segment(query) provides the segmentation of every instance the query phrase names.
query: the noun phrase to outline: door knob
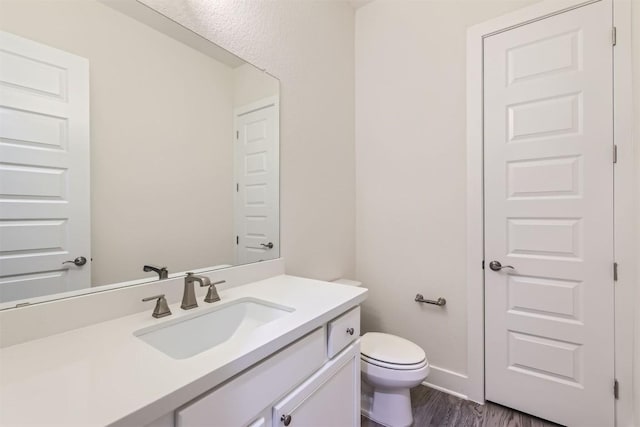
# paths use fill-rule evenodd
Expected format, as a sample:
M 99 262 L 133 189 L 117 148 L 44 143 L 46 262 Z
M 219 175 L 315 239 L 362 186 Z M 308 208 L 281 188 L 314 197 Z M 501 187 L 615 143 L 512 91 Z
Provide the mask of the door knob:
M 270 242 L 266 244 L 265 243 L 261 243 L 261 247 L 262 246 L 266 248 L 271 249 L 274 247 L 274 244 L 271 242 Z
M 82 266 L 86 264 L 87 263 L 87 259 L 85 257 L 81 256 L 79 257 L 77 257 L 73 260 L 64 261 L 62 264 L 72 263 L 77 266 Z
M 494 271 L 499 271 L 506 268 L 515 269 L 513 266 L 508 265 L 502 266 L 500 262 L 498 261 L 491 261 L 489 265 L 490 269 Z

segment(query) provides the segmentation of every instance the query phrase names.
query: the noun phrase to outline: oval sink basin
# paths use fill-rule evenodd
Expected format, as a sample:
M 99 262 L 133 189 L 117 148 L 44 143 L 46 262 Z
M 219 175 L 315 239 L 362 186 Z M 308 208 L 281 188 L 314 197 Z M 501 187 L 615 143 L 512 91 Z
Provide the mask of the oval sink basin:
M 193 314 L 160 324 L 135 331 L 135 336 L 169 356 L 175 359 L 185 359 L 224 343 L 232 338 L 247 336 L 257 328 L 289 314 L 295 310 L 291 308 L 252 298 L 245 298 L 205 311 L 198 310 Z

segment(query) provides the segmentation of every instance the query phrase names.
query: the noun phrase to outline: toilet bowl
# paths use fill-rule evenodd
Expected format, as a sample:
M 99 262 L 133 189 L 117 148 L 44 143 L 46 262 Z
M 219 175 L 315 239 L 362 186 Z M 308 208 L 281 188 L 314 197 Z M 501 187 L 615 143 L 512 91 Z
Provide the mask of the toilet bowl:
M 426 378 L 429 372 L 429 365 L 424 352 L 420 347 L 408 340 L 394 335 L 374 332 L 370 332 L 361 337 L 362 414 L 380 424 L 391 427 L 411 426 L 413 420 L 410 393 L 410 389 L 422 383 Z
M 364 416 L 380 424 L 390 427 L 402 427 L 409 426 L 413 423 L 413 419 L 410 395 L 410 389 L 422 383 L 429 374 L 429 364 L 423 349 L 409 340 L 390 334 L 375 332 L 370 332 L 363 335 L 360 342 L 361 350 L 361 411 Z M 334 281 L 346 285 L 361 286 L 360 282 L 343 279 Z

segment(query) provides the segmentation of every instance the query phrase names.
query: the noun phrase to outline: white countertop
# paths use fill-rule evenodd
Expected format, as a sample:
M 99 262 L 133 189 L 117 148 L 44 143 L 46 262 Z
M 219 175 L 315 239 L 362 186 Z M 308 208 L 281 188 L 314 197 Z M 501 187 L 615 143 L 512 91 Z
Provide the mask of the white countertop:
M 221 301 L 210 305 L 200 301 L 197 309 L 183 311 L 177 303 L 170 306 L 173 315 L 160 319 L 151 318 L 153 303 L 143 312 L 9 347 L 0 350 L 0 426 L 29 425 L 89 426 L 94 425 L 144 426 L 207 391 L 366 299 L 366 289 L 283 275 L 220 291 Z M 186 359 L 173 359 L 134 336 L 133 331 L 247 297 L 252 297 L 294 308 L 295 312 L 258 328 L 247 338 L 233 340 Z M 50 322 L 56 319 L 33 319 L 40 322 Z

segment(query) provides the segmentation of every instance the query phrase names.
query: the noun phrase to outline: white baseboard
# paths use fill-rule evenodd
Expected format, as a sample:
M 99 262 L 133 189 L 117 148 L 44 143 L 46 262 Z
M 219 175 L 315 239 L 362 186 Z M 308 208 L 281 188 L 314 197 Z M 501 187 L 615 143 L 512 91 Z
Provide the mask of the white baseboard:
M 465 392 L 468 379 L 466 375 L 435 366 L 431 365 L 429 374 L 427 378 L 422 384 L 426 386 L 452 395 L 462 399 L 469 400 Z

